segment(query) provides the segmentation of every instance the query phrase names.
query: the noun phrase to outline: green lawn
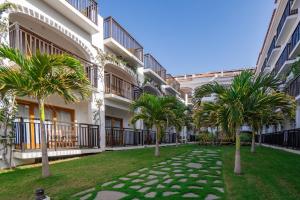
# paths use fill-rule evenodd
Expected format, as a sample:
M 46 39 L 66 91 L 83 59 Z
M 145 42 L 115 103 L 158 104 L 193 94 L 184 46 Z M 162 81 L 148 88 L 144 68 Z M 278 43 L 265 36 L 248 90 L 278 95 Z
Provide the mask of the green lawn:
M 13 199 L 34 199 L 34 189 L 41 187 L 54 199 L 67 199 L 73 194 L 86 189 L 125 175 L 138 169 L 144 168 L 184 153 L 189 152 L 196 148 L 203 149 L 219 149 L 215 147 L 200 147 L 196 145 L 186 145 L 178 147 L 165 147 L 161 149 L 161 157 L 157 158 L 153 157 L 153 148 L 113 152 L 107 152 L 95 155 L 83 157 L 78 159 L 51 165 L 52 177 L 45 179 L 41 179 L 41 171 L 40 167 L 25 169 L 18 169 L 12 172 L 0 174 L 0 200 Z M 250 147 L 242 147 L 242 165 L 244 174 L 240 176 L 233 175 L 234 147 L 232 146 L 220 147 L 223 160 L 223 173 L 225 184 L 225 195 L 228 200 L 241 199 L 253 199 L 257 200 L 262 199 L 282 199 L 286 200 L 293 199 L 300 199 L 300 156 L 277 150 L 266 148 L 258 148 L 255 154 L 250 154 Z
M 243 175 L 239 176 L 233 175 L 234 152 L 234 148 L 230 147 L 223 147 L 223 155 L 224 167 L 223 171 L 228 200 L 242 200 L 247 199 L 264 200 L 268 199 L 277 200 L 296 200 L 300 199 L 300 156 L 290 153 L 278 150 L 267 148 L 257 148 L 257 151 L 254 155 L 250 153 L 250 147 L 243 147 L 241 152 L 242 160 Z
M 41 168 L 39 167 L 27 169 L 18 169 L 13 172 L 2 174 L 0 174 L 0 199 L 3 200 L 34 199 L 34 190 L 40 187 L 44 188 L 47 194 L 54 199 L 66 199 L 76 192 L 92 187 L 100 183 L 103 183 L 113 178 L 150 165 L 154 163 L 162 161 L 166 159 L 192 150 L 195 146 L 191 145 L 185 145 L 177 148 L 175 147 L 165 147 L 161 148 L 161 155 L 158 159 L 154 157 L 154 149 L 150 148 L 134 150 L 122 151 L 107 152 L 95 155 L 83 157 L 75 160 L 55 164 L 51 165 L 51 173 L 53 174 L 50 178 L 44 179 L 41 178 Z

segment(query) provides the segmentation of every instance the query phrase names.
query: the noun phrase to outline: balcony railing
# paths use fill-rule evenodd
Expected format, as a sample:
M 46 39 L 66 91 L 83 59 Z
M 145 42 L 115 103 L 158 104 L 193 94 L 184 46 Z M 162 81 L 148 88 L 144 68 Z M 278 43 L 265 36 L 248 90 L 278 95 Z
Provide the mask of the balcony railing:
M 131 100 L 136 100 L 141 95 L 142 91 L 140 88 L 118 77 L 111 73 L 105 73 L 105 93 L 108 94 L 114 94 L 125 98 Z
M 287 90 L 288 94 L 294 97 L 296 97 L 300 95 L 300 75 L 297 76 L 299 77 L 297 77 L 291 82 L 287 88 Z
M 274 37 L 268 51 L 267 55 L 267 59 L 269 59 L 270 56 L 274 48 L 275 50 L 276 46 L 276 36 L 274 36 Z
M 46 121 L 44 127 L 45 125 L 47 147 L 54 150 L 61 149 L 91 148 L 100 148 L 99 126 L 97 125 L 77 123 L 70 123 L 54 121 Z M 22 151 L 29 150 L 36 150 L 41 148 L 41 135 L 40 131 L 41 125 L 39 119 L 27 119 L 19 118 L 14 122 L 15 142 L 15 148 Z
M 288 2 L 286 6 L 282 16 L 279 22 L 277 29 L 277 35 L 279 35 L 282 30 L 284 24 L 288 16 L 295 14 L 299 13 L 298 12 L 298 9 L 292 10 L 291 11 L 291 6 L 293 2 L 293 0 L 288 0 Z
M 281 54 L 277 61 L 275 65 L 274 72 L 275 75 L 279 72 L 283 65 L 288 59 L 289 61 L 290 47 L 290 43 L 288 43 Z
M 290 45 L 291 52 L 292 52 L 300 40 L 300 23 L 299 23 L 296 28 L 291 37 L 291 47 Z
M 34 54 L 39 51 L 40 53 L 53 54 L 68 54 L 79 60 L 84 67 L 87 76 L 90 82 L 93 87 L 98 87 L 98 67 L 97 65 L 86 60 L 62 48 L 48 40 L 25 28 L 16 23 L 11 25 L 9 29 L 9 39 L 10 47 L 18 49 L 25 55 L 30 55 Z
M 166 70 L 154 57 L 150 54 L 145 54 L 144 57 L 144 65 L 145 69 L 151 69 L 157 74 L 164 80 L 166 80 Z
M 180 83 L 170 74 L 167 74 L 166 77 L 167 84 L 174 88 L 175 90 L 179 91 L 180 87 Z
M 104 20 L 104 39 L 111 38 L 112 38 L 118 42 L 120 44 L 126 49 L 133 54 L 137 58 L 141 61 L 143 62 L 143 48 L 127 31 L 117 22 L 111 17 L 109 17 Z
M 107 127 L 106 130 L 106 144 L 108 147 L 129 146 L 150 145 L 154 145 L 156 142 L 156 133 L 155 131 L 147 130 L 134 129 L 113 128 Z M 160 142 L 162 144 L 166 144 L 175 143 L 176 141 L 176 133 L 174 133 L 166 132 Z
M 96 0 L 66 0 L 66 1 L 80 12 L 85 16 L 90 19 L 93 23 L 97 24 L 98 16 L 98 5 Z
M 296 149 L 299 149 L 300 147 L 300 129 L 290 129 L 292 130 L 288 130 L 277 132 L 266 134 L 262 134 L 261 137 L 261 142 L 264 144 L 279 146 L 284 147 Z M 256 139 L 257 143 L 259 140 L 259 136 L 257 136 Z

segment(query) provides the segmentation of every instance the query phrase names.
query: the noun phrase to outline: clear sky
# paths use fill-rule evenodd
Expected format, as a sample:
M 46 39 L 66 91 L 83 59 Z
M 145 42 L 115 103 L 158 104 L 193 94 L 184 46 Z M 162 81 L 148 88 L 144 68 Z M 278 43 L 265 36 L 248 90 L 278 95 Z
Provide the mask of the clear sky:
M 173 75 L 180 75 L 230 69 L 253 66 L 254 67 L 265 36 L 274 6 L 274 0 L 100 0 L 100 15 L 104 17 L 113 16 L 139 43 L 143 45 L 145 53 L 150 53 Z

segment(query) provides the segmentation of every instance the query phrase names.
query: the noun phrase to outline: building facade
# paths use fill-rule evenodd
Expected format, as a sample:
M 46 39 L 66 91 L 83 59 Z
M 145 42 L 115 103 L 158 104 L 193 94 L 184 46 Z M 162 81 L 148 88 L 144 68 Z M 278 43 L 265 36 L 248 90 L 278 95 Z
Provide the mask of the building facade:
M 280 125 L 269 126 L 264 128 L 263 132 L 268 133 L 296 128 L 300 128 L 300 76 L 292 73 L 291 69 L 294 63 L 299 60 L 300 50 L 300 17 L 298 11 L 300 7 L 300 0 L 276 0 L 273 12 L 265 38 L 264 42 L 257 61 L 256 74 L 265 73 L 271 73 L 282 80 L 282 90 L 289 94 L 291 96 L 295 98 L 297 104 L 295 120 L 288 120 Z
M 88 100 L 75 104 L 66 104 L 62 98 L 56 95 L 51 96 L 45 101 L 46 129 L 49 158 L 56 157 L 71 156 L 89 153 L 96 153 L 114 147 L 145 145 L 155 143 L 155 131 L 146 129 L 142 121 L 138 121 L 134 126 L 130 121 L 132 114 L 130 110 L 130 104 L 144 92 L 160 96 L 165 95 L 173 95 L 180 99 L 179 84 L 170 74 L 166 74 L 166 70 L 151 54 L 144 54 L 144 48 L 133 36 L 112 17 L 103 19 L 100 15 L 101 5 L 95 0 L 7 0 L 15 5 L 2 14 L 0 21 L 7 24 L 7 31 L 1 32 L 1 42 L 19 50 L 25 55 L 33 55 L 38 51 L 49 54 L 69 54 L 80 61 L 93 88 L 92 94 Z M 29 97 L 17 97 L 18 111 L 14 126 L 15 134 L 15 144 L 13 148 L 13 161 L 15 165 L 34 162 L 41 157 L 41 150 L 39 112 L 36 100 Z M 166 134 L 161 143 L 170 143 L 175 142 L 174 131 L 166 130 Z M 0 156 L 0 168 L 4 166 L 2 156 Z

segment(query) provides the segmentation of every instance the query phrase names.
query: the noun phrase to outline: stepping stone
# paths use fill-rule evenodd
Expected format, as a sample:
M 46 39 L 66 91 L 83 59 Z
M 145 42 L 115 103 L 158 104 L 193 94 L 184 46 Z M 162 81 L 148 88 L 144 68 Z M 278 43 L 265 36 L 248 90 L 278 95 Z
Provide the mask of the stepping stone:
M 182 160 L 179 158 L 173 157 L 175 158 L 171 158 L 174 160 Z
M 150 175 L 146 178 L 149 179 L 153 179 L 158 177 L 154 175 Z
M 144 196 L 147 198 L 154 198 L 156 196 L 156 192 L 151 192 L 149 193 L 148 193 Z
M 222 193 L 224 193 L 224 189 L 222 188 L 216 187 L 212 187 Z
M 216 172 L 219 176 L 221 173 L 221 171 L 217 170 Z
M 222 166 L 222 161 L 218 161 L 217 160 L 216 165 Z
M 113 191 L 100 191 L 99 193 L 98 191 L 96 198 L 93 200 L 118 200 L 123 198 L 127 196 L 127 194 L 121 192 Z
M 130 178 L 123 177 L 118 179 L 125 181 L 130 180 Z
M 175 177 L 180 177 L 184 176 L 184 174 L 175 174 Z
M 166 191 L 165 193 L 164 191 L 162 195 L 164 196 L 164 197 L 173 195 L 178 194 L 178 192 Z
M 80 200 L 85 200 L 89 199 L 92 195 L 91 193 L 89 194 L 87 194 L 81 197 Z
M 167 173 L 165 172 L 155 171 L 151 170 L 149 173 L 157 175 L 163 175 Z
M 116 183 L 116 181 L 109 181 L 111 182 L 107 182 L 103 184 L 102 183 L 102 187 L 105 187 L 114 183 Z
M 221 184 L 223 182 L 220 180 L 216 180 L 212 183 L 217 184 Z
M 159 165 L 164 165 L 168 163 L 166 162 L 163 162 L 159 163 Z
M 195 186 L 189 186 L 188 189 L 203 189 L 203 187 Z
M 143 193 L 147 192 L 150 188 L 151 187 L 145 187 L 137 191 Z
M 165 188 L 165 186 L 160 184 L 159 185 L 158 183 L 157 188 Z
M 145 177 L 146 175 L 147 174 L 142 174 L 138 177 Z
M 172 171 L 175 173 L 179 173 L 183 171 L 179 169 Z
M 204 175 L 207 177 L 218 178 L 218 176 L 212 175 Z
M 206 184 L 207 184 L 207 180 L 198 180 L 197 183 Z
M 150 181 L 145 183 L 145 185 L 151 185 L 155 184 L 159 182 L 159 180 L 155 179 L 156 180 L 152 180 Z
M 78 193 L 77 193 L 73 195 L 72 196 L 72 197 L 76 197 L 81 196 L 88 193 L 95 191 L 95 188 L 91 188 L 87 189 Z
M 187 193 L 185 194 L 181 197 L 188 198 L 195 198 L 199 197 L 199 195 L 192 193 Z
M 192 169 L 190 169 L 186 171 L 190 172 L 193 172 L 195 170 Z
M 135 186 L 130 186 L 131 189 L 133 189 L 137 190 L 141 188 L 143 186 L 137 185 L 133 185 Z
M 171 170 L 171 168 L 160 168 L 162 169 L 160 170 L 167 171 Z
M 167 179 L 170 178 L 170 175 L 167 175 L 163 177 L 163 179 Z
M 183 164 L 181 163 L 173 163 L 170 165 L 174 166 L 178 166 Z
M 136 183 L 143 182 L 143 180 L 141 179 L 136 179 L 132 181 L 132 183 Z
M 186 178 L 185 178 L 181 179 L 178 181 L 183 183 L 188 181 L 187 180 Z
M 175 189 L 180 189 L 182 187 L 178 185 L 174 185 L 170 188 Z
M 130 176 L 136 176 L 140 174 L 138 172 L 134 172 L 127 175 Z
M 208 173 L 209 171 L 204 169 L 203 170 L 199 170 L 199 172 L 204 172 Z
M 118 184 L 112 187 L 115 188 L 121 188 L 126 184 L 123 183 L 119 183 L 121 184 Z
M 162 183 L 167 183 L 167 184 L 172 182 L 174 180 L 172 179 L 168 179 Z
M 211 194 L 208 194 L 205 199 L 206 200 L 214 200 L 219 199 L 219 197 L 215 195 Z
M 140 172 L 147 171 L 149 169 L 147 168 L 143 168 L 137 171 Z
M 188 163 L 186 166 L 190 168 L 200 169 L 202 166 L 201 164 L 197 163 Z
M 198 174 L 190 174 L 189 177 L 196 178 L 198 177 Z

